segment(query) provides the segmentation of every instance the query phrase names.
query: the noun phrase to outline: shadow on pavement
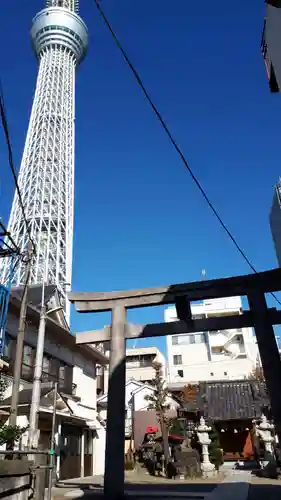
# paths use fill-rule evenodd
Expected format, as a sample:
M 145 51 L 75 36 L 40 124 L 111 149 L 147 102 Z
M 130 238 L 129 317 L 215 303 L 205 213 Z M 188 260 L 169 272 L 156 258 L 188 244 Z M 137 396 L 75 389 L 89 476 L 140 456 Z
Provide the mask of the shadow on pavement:
M 201 500 L 206 499 L 211 500 L 215 499 L 224 500 L 228 499 L 239 500 L 281 500 L 281 481 L 267 480 L 254 478 L 254 484 L 250 483 L 247 491 L 246 498 L 236 494 L 240 484 L 242 493 L 245 483 L 237 481 L 238 482 L 208 483 L 201 482 L 193 483 L 186 482 L 181 484 L 169 481 L 159 484 L 143 484 L 137 483 L 125 485 L 125 497 L 134 498 L 134 492 L 136 498 L 145 498 L 148 500 L 154 498 L 170 498 L 174 500 L 177 498 L 181 498 Z M 55 499 L 72 498 L 103 498 L 103 492 L 100 483 L 90 482 L 86 482 L 82 484 L 74 481 L 59 485 L 53 498 Z M 64 489 L 69 490 L 64 498 Z M 231 493 L 232 488 L 235 492 L 234 497 Z M 71 489 L 71 494 L 68 493 Z

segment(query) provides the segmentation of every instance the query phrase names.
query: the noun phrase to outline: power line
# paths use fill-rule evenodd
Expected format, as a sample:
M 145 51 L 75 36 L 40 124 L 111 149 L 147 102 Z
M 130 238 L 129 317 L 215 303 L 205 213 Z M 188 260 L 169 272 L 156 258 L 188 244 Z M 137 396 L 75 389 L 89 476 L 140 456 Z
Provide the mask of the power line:
M 14 166 L 13 155 L 10 137 L 7 118 L 6 114 L 4 98 L 3 89 L 1 81 L 0 82 L 0 115 L 6 141 L 8 152 L 9 165 L 11 170 L 16 189 L 18 196 L 19 202 L 24 220 L 29 238 L 32 244 L 33 248 L 33 253 L 36 253 L 36 247 L 31 235 L 31 232 L 27 220 L 26 216 L 23 202 L 18 182 L 16 172 Z
M 243 258 L 254 273 L 258 273 L 258 272 L 249 259 L 244 251 L 230 231 L 206 193 L 200 182 L 189 165 L 184 155 L 169 129 L 167 124 L 151 98 L 137 70 L 129 58 L 106 16 L 102 8 L 101 8 L 99 0 L 94 0 L 94 1 L 99 12 L 110 32 L 118 48 L 122 54 L 138 83 L 144 95 L 157 117 L 174 148 L 177 152 L 188 171 L 192 179 L 196 185 L 221 226 L 235 246 L 238 251 Z M 281 303 L 273 292 L 271 294 L 281 306 Z
M 1 237 L 1 242 L 3 236 L 9 240 L 12 243 L 13 247 L 13 248 L 6 242 L 8 241 L 3 241 L 3 244 L 13 253 L 15 253 L 19 255 L 21 253 L 19 248 L 17 244 L 15 242 L 11 235 L 7 230 L 1 219 L 0 220 L 0 229 L 4 232 L 0 233 Z

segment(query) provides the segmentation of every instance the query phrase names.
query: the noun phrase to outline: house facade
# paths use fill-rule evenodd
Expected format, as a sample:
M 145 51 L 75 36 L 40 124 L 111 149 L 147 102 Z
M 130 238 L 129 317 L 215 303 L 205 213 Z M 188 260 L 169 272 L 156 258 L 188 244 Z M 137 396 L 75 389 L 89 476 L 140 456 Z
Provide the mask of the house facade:
M 56 470 L 58 479 L 67 479 L 89 475 L 100 474 L 103 470 L 103 465 L 100 456 L 104 456 L 105 440 L 105 428 L 97 418 L 97 365 L 102 366 L 108 363 L 108 359 L 99 351 L 90 346 L 76 346 L 75 339 L 64 321 L 64 315 L 47 316 L 44 349 L 41 395 L 39 414 L 39 428 L 40 432 L 39 445 L 45 449 L 50 447 L 52 413 L 56 410 Z M 38 302 L 40 298 L 40 287 L 31 287 L 27 317 L 21 375 L 21 381 L 18 406 L 18 425 L 28 427 L 32 390 L 33 373 L 40 313 L 38 307 Z M 4 347 L 4 360 L 9 364 L 2 373 L 6 377 L 8 384 L 0 409 L 4 411 L 9 411 L 11 402 L 13 365 L 15 357 L 16 337 L 17 337 L 21 296 L 21 291 L 13 291 L 10 301 Z M 53 306 L 56 299 L 56 292 L 53 287 L 47 287 L 46 292 L 49 307 L 56 310 Z M 54 385 L 56 381 L 58 385 L 57 399 L 54 407 Z M 22 437 L 21 447 L 27 446 L 27 432 Z

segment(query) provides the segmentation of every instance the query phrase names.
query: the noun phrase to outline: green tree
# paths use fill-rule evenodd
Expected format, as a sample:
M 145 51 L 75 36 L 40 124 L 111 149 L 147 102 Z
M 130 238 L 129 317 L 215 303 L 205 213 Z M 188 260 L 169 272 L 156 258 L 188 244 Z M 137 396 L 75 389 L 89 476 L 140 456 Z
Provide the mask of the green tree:
M 169 433 L 173 435 L 183 436 L 184 438 L 185 434 L 185 427 L 184 422 L 176 418 L 174 419 L 172 419 L 171 424 L 169 429 Z
M 153 393 L 146 395 L 145 399 L 149 402 L 148 409 L 155 410 L 160 427 L 163 441 L 163 445 L 165 461 L 166 467 L 169 462 L 170 458 L 168 436 L 168 432 L 171 422 L 166 413 L 170 406 L 167 401 L 169 394 L 165 381 L 163 377 L 163 369 L 161 363 L 155 362 L 153 366 L 155 373 L 154 379 L 151 383 L 154 389 Z

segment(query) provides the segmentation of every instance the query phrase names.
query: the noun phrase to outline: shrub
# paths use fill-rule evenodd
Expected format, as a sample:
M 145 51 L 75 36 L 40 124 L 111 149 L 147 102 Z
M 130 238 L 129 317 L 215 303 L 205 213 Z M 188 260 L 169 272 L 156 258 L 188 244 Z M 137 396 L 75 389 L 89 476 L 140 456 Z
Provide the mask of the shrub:
M 125 470 L 134 470 L 135 466 L 134 461 L 131 459 L 126 459 L 125 462 Z

